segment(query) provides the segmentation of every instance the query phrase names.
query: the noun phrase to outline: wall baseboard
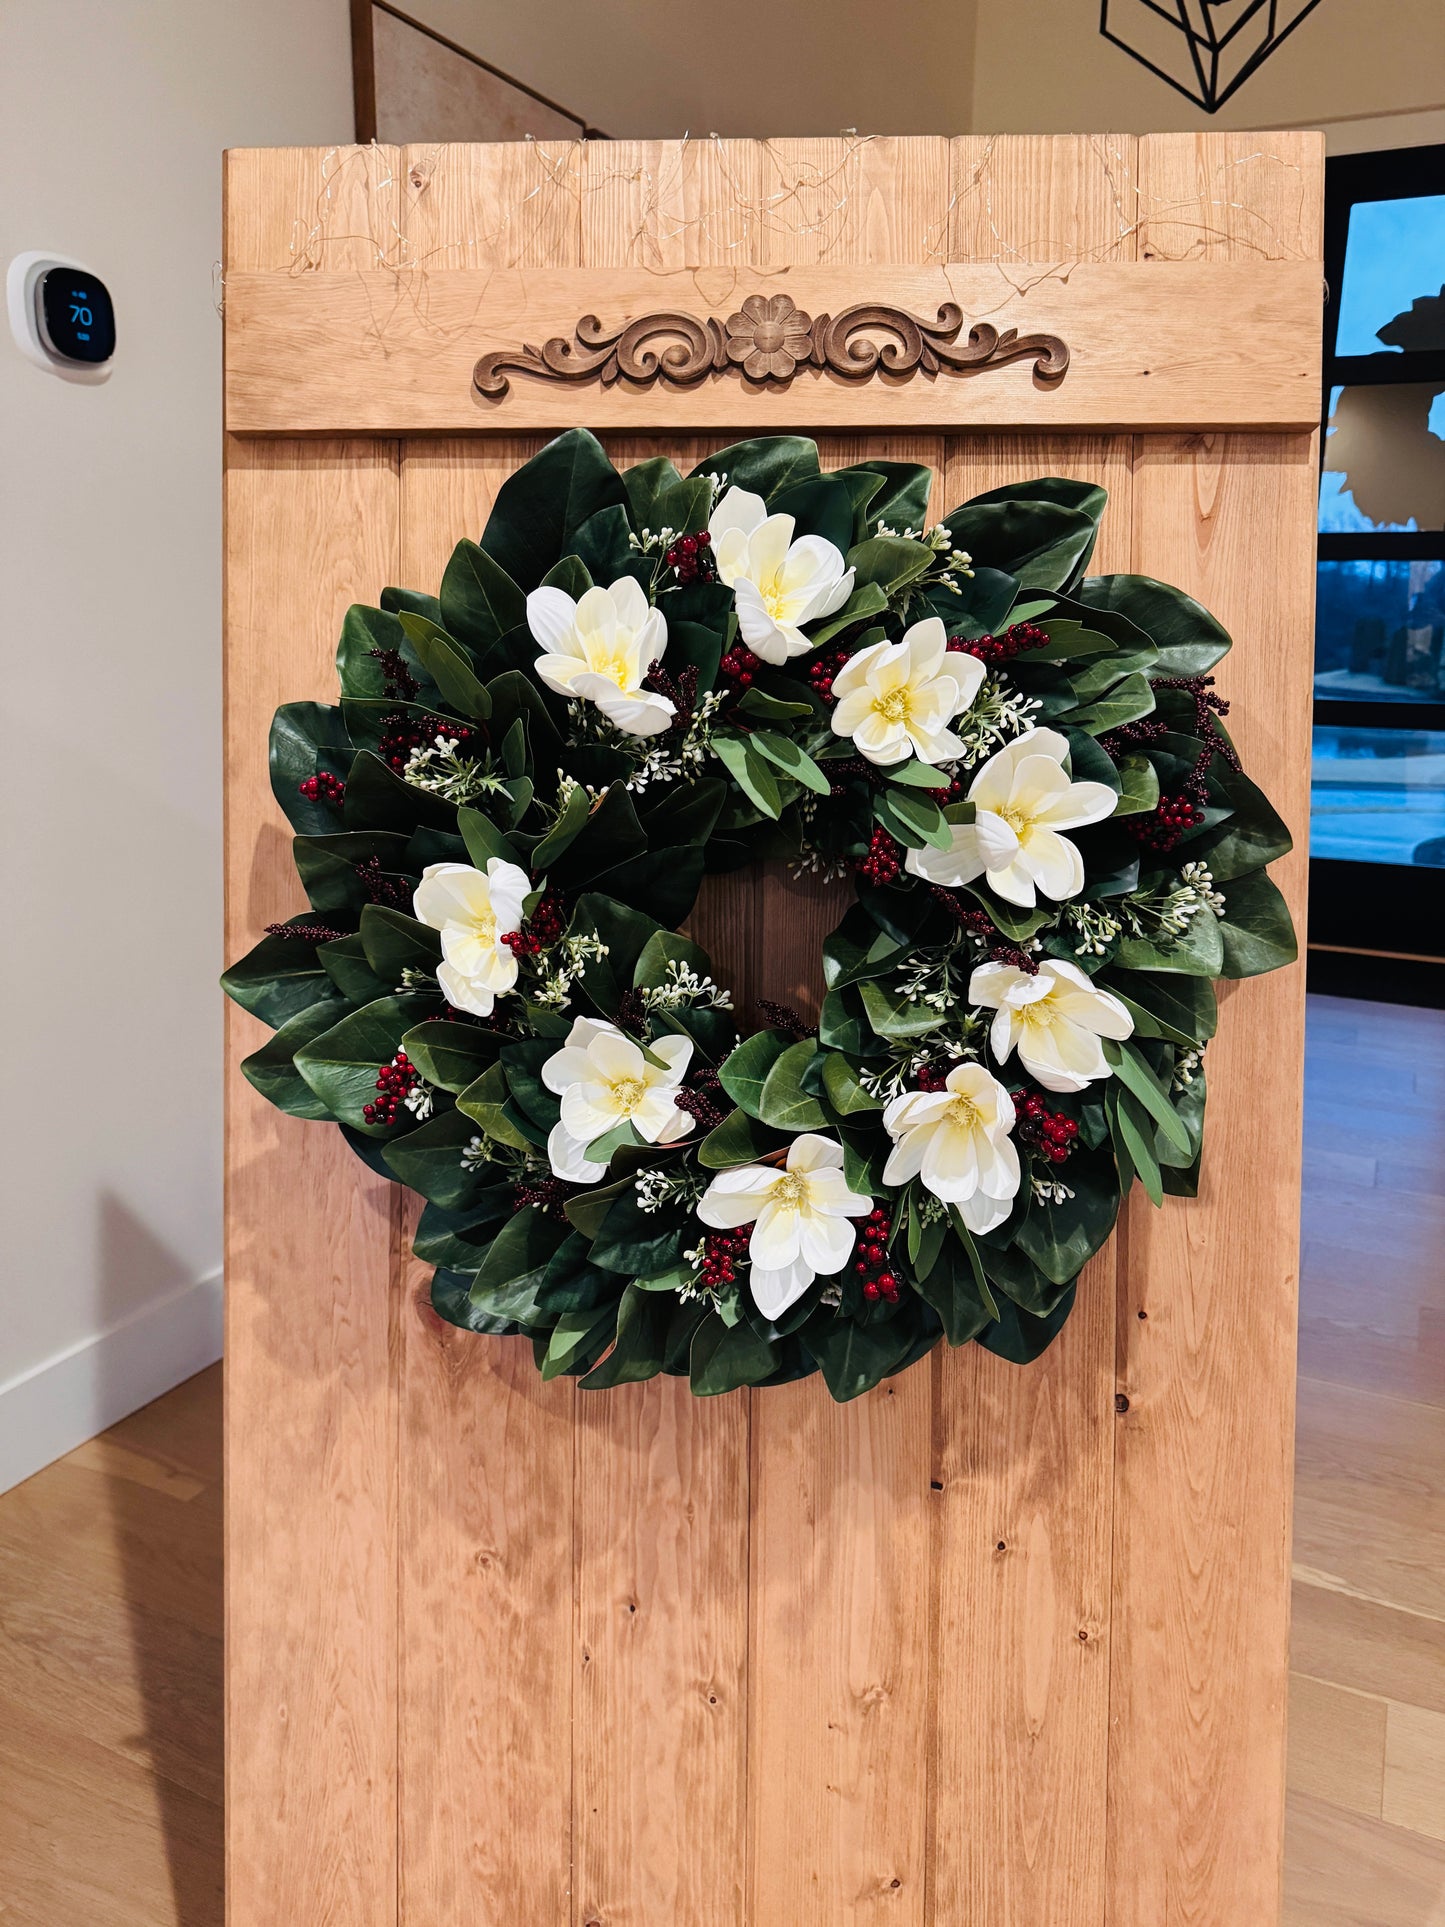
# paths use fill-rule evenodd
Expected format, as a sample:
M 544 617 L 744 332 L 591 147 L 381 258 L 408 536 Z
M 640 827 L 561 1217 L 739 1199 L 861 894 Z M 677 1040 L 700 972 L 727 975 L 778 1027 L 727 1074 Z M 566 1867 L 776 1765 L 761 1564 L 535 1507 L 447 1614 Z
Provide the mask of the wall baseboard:
M 144 1306 L 116 1326 L 90 1337 L 0 1385 L 0 1492 L 4 1492 L 216 1360 L 222 1352 L 222 1275 L 219 1269 L 156 1302 Z

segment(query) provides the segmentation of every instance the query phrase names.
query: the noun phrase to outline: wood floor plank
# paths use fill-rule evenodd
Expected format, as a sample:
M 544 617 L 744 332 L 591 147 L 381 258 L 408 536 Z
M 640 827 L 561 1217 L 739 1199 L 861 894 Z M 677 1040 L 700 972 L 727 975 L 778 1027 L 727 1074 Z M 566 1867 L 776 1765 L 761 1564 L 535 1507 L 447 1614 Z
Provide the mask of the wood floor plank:
M 1360 1816 L 1298 1792 L 1289 1797 L 1286 1820 L 1286 1870 L 1284 1927 L 1440 1927 L 1445 1917 L 1445 1846 L 1405 1830 Z
M 84 1734 L 51 1728 L 30 1710 L 7 1702 L 0 1711 L 0 1920 L 4 1927 L 221 1927 L 223 1846 L 221 1806 L 184 1788 L 168 1784 Z
M 1330 1801 L 1335 1805 L 1376 1819 L 1381 1817 L 1388 1703 L 1374 1696 L 1350 1692 L 1332 1683 L 1293 1672 L 1290 1679 L 1287 1777 L 1290 1790 Z
M 1293 1589 L 1291 1654 L 1294 1669 L 1352 1689 L 1445 1713 L 1445 1621 L 1412 1613 L 1321 1584 L 1297 1579 Z
M 1445 1842 L 1445 1714 L 1414 1706 L 1391 1704 L 1388 1709 L 1384 1757 L 1382 1818 L 1392 1824 Z

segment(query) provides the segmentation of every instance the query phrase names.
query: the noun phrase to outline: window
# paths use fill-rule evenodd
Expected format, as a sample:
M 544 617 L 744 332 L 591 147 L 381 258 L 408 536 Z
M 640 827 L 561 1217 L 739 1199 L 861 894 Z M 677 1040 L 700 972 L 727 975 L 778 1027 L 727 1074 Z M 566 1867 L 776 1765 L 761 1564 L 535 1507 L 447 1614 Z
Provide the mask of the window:
M 1334 158 L 1327 164 L 1325 385 L 1319 513 L 1312 818 L 1312 938 L 1365 951 L 1374 945 L 1440 957 L 1445 861 L 1445 146 Z

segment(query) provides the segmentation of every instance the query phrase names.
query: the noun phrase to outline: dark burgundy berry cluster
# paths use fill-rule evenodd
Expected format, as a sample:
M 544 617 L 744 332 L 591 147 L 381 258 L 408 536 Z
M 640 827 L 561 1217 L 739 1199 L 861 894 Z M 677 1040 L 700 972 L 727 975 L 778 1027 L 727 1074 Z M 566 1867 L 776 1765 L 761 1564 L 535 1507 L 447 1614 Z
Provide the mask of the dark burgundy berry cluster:
M 736 1281 L 736 1266 L 746 1257 L 749 1240 L 754 1226 L 750 1222 L 735 1229 L 709 1232 L 704 1239 L 703 1256 L 700 1267 L 700 1281 L 704 1288 L 715 1291 Z
M 1074 1146 L 1078 1133 L 1078 1123 L 1064 1112 L 1051 1112 L 1039 1092 L 1030 1092 L 1015 1098 L 1017 1137 L 1028 1149 L 1057 1165 L 1065 1162 Z
M 1000 634 L 975 638 L 953 637 L 948 640 L 947 648 L 950 652 L 970 654 L 990 668 L 1002 666 L 1022 653 L 1047 646 L 1050 639 L 1046 632 L 1034 623 L 1024 622 L 1012 626 Z
M 833 682 L 851 656 L 847 647 L 836 646 L 820 652 L 811 657 L 807 665 L 807 677 L 812 690 L 826 703 L 834 703 Z
M 873 829 L 867 854 L 853 861 L 853 868 L 869 882 L 876 885 L 886 885 L 895 882 L 902 871 L 902 846 L 885 830 L 880 826 Z
M 399 1049 L 391 1062 L 380 1067 L 375 1087 L 379 1095 L 376 1100 L 363 1106 L 363 1116 L 368 1123 L 389 1126 L 396 1123 L 406 1099 L 421 1081 L 405 1052 Z
M 723 1091 L 716 1071 L 706 1066 L 696 1073 L 690 1085 L 678 1088 L 673 1094 L 675 1107 L 693 1117 L 700 1131 L 710 1131 L 723 1121 L 733 1107 Z
M 745 690 L 750 687 L 761 664 L 760 660 L 744 643 L 736 642 L 721 659 L 719 667 L 722 675 L 739 690 Z
M 513 1186 L 514 1208 L 519 1211 L 528 1207 L 535 1207 L 546 1216 L 565 1222 L 565 1201 L 577 1188 L 555 1177 L 547 1177 L 534 1182 L 520 1182 Z
M 391 648 L 378 647 L 368 651 L 369 656 L 380 664 L 383 677 L 383 695 L 392 700 L 410 701 L 419 691 L 420 685 L 411 673 L 399 651 Z
M 319 921 L 307 920 L 294 923 L 277 922 L 266 926 L 266 934 L 274 937 L 317 945 L 342 938 L 349 933 Z
M 405 876 L 387 874 L 383 869 L 379 855 L 373 855 L 352 866 L 354 873 L 371 902 L 410 911 L 412 904 L 413 886 Z
M 947 1076 L 953 1067 L 951 1063 L 937 1064 L 924 1063 L 915 1067 L 912 1073 L 914 1087 L 922 1092 L 935 1093 L 945 1090 Z
M 430 745 L 439 734 L 457 742 L 457 755 L 465 756 L 471 751 L 476 739 L 476 731 L 454 719 L 432 716 L 417 718 L 402 712 L 392 712 L 382 718 L 377 754 L 395 773 L 402 774 L 415 750 Z
M 717 580 L 717 568 L 712 550 L 710 533 L 705 530 L 684 536 L 665 552 L 664 563 L 674 571 L 681 586 L 698 581 L 712 582 Z
M 561 939 L 567 920 L 565 903 L 560 893 L 548 890 L 539 900 L 533 911 L 519 929 L 502 935 L 499 942 L 508 946 L 517 958 L 534 957 Z
M 889 1303 L 897 1303 L 901 1288 L 898 1278 L 888 1267 L 887 1241 L 892 1231 L 892 1217 L 883 1207 L 875 1207 L 859 1228 L 854 1272 L 860 1278 L 863 1297 L 870 1302 L 881 1299 Z
M 303 780 L 298 786 L 299 793 L 303 798 L 315 802 L 321 802 L 338 807 L 343 803 L 345 795 L 345 785 L 340 779 L 328 772 L 322 771 Z
M 929 885 L 930 892 L 960 926 L 981 940 L 986 945 L 988 961 L 1005 963 L 1030 975 L 1038 973 L 1038 962 L 1035 956 L 1020 946 L 1005 939 L 985 912 L 966 903 L 957 892 L 938 885 Z
M 1186 790 L 1172 795 L 1162 795 L 1156 808 L 1151 812 L 1124 818 L 1125 825 L 1139 842 L 1154 852 L 1165 853 L 1173 850 L 1183 837 L 1204 822 L 1205 814 L 1202 802 Z

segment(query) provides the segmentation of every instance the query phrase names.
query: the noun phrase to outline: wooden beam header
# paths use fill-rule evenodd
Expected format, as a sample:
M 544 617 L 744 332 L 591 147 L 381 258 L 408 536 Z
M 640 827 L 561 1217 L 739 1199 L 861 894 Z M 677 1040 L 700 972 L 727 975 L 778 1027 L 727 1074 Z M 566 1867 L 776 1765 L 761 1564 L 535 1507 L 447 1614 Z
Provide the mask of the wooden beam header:
M 1311 429 L 1319 417 L 1321 287 L 1318 264 L 1298 261 L 1104 263 L 693 269 L 361 270 L 349 273 L 231 272 L 226 281 L 226 426 L 232 433 L 509 433 L 587 426 L 635 432 L 1016 428 Z

